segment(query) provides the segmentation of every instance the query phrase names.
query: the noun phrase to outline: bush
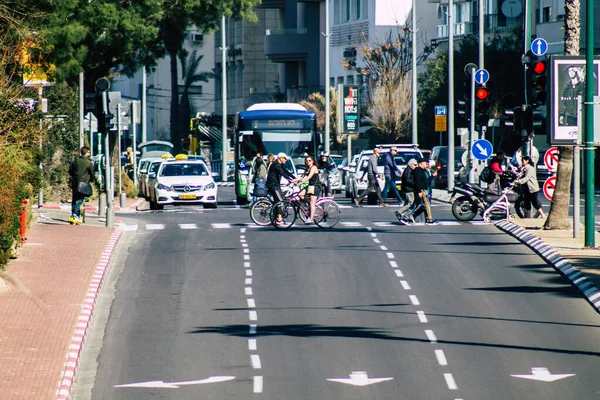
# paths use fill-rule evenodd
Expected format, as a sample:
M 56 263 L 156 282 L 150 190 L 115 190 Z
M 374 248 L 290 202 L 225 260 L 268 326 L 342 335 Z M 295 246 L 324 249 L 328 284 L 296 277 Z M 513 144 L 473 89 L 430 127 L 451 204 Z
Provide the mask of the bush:
M 122 172 L 122 183 L 122 188 L 124 193 L 126 193 L 126 196 L 130 198 L 137 198 L 138 196 L 138 190 L 134 183 L 125 172 Z

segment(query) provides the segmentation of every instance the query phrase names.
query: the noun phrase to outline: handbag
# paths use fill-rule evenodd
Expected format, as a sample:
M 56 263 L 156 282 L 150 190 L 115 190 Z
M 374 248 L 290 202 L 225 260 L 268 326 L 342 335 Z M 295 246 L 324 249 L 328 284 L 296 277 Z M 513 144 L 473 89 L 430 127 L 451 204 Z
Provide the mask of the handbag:
M 309 185 L 307 189 L 307 194 L 314 194 L 315 192 L 315 185 Z
M 77 192 L 82 195 L 89 196 L 91 196 L 93 192 L 92 186 L 88 183 L 84 182 L 78 182 L 77 188 Z

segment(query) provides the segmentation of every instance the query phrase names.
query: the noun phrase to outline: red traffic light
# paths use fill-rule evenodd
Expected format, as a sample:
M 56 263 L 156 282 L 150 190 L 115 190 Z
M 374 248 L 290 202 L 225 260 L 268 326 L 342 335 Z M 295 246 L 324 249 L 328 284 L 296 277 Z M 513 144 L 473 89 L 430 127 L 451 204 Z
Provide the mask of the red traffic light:
M 483 100 L 487 98 L 489 94 L 488 90 L 485 88 L 478 88 L 476 92 L 476 96 L 479 100 Z
M 546 62 L 544 61 L 537 61 L 533 66 L 533 70 L 536 74 L 540 75 L 545 73 L 544 72 L 546 71 Z

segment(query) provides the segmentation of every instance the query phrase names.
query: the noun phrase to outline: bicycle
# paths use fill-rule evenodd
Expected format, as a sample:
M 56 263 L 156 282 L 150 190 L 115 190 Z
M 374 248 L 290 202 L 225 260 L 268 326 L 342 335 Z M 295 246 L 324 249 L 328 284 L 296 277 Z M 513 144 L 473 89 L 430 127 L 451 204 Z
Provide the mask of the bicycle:
M 278 229 L 289 229 L 294 223 L 299 215 L 304 222 L 310 222 L 310 206 L 308 202 L 302 200 L 298 195 L 299 190 L 294 190 L 291 194 L 286 197 L 281 203 L 278 210 L 277 204 L 271 205 L 270 216 L 270 222 Z M 315 214 L 314 221 L 317 226 L 321 228 L 332 228 L 337 224 L 340 218 L 340 211 L 339 207 L 332 197 L 320 197 L 315 204 Z M 282 218 L 281 223 L 277 223 L 277 216 L 280 211 Z
M 261 197 L 256 200 L 250 207 L 250 216 L 252 220 L 256 225 L 261 226 L 266 226 L 272 223 L 271 218 L 271 210 L 273 202 L 270 196 L 266 197 Z M 290 196 L 294 193 L 295 189 L 292 185 L 286 185 L 282 188 L 285 196 Z

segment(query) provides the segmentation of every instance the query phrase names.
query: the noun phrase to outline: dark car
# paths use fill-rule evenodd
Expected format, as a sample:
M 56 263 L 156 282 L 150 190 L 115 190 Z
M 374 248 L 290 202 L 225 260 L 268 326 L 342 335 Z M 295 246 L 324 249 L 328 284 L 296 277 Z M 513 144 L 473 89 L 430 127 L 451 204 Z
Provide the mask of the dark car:
M 448 146 L 436 146 L 432 149 L 430 161 L 431 172 L 438 171 L 434 181 L 434 187 L 439 188 L 446 188 L 448 185 Z M 454 154 L 454 164 L 455 183 L 458 179 L 458 173 L 463 165 L 461 160 L 462 156 L 466 149 L 461 147 L 455 147 Z

